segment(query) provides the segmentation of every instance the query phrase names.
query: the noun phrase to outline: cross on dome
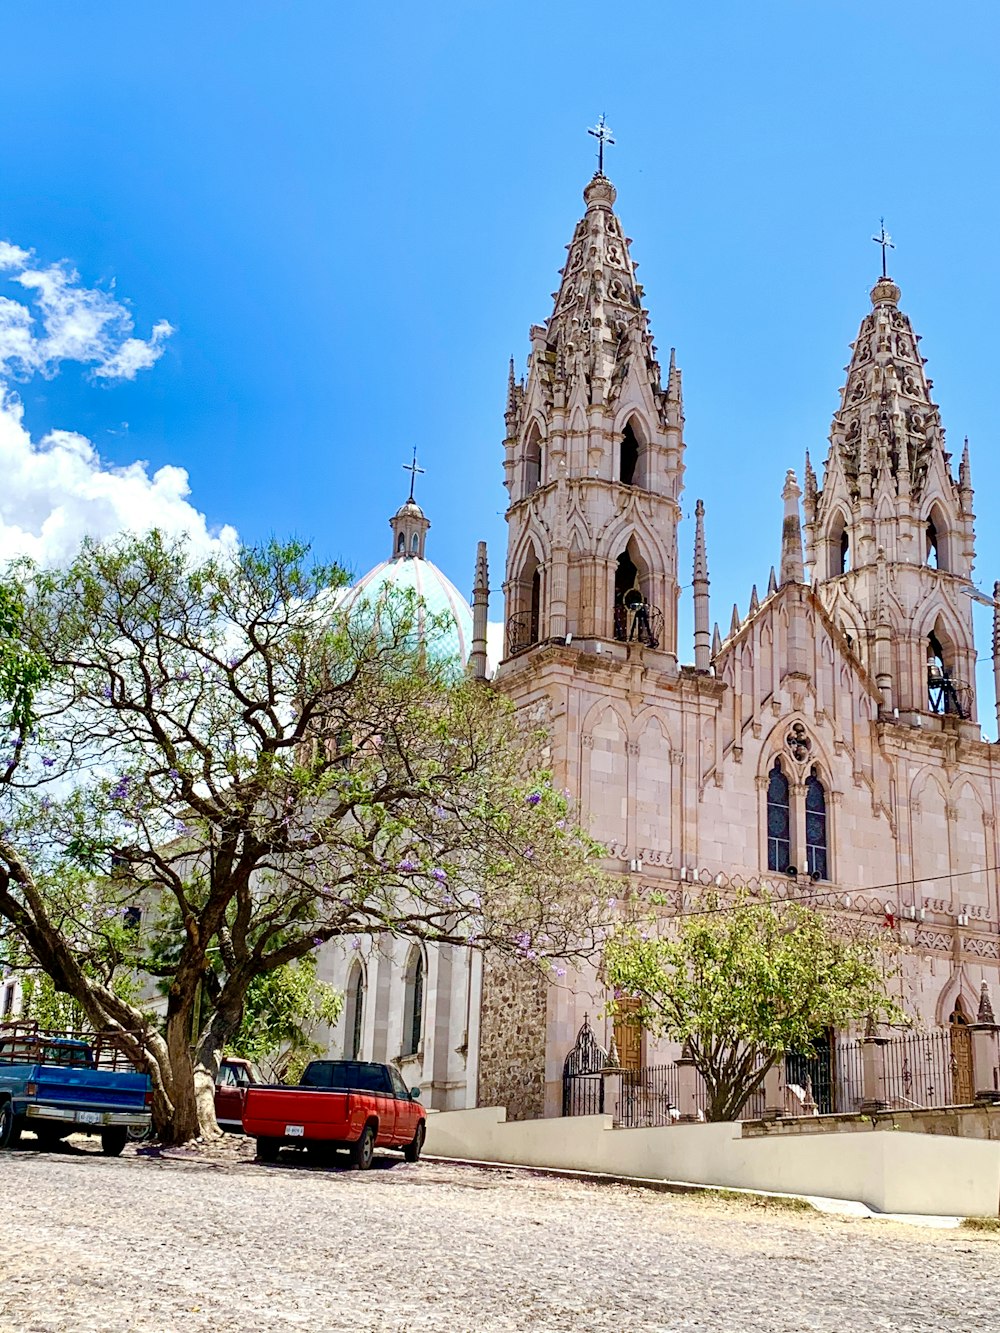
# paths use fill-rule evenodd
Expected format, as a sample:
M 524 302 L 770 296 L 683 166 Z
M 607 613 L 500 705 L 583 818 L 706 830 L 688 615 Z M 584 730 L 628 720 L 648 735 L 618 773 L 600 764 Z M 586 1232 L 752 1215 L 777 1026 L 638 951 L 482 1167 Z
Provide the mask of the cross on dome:
M 602 112 L 596 126 L 588 129 L 588 134 L 598 138 L 598 175 L 604 175 L 603 157 L 605 144 L 614 145 L 613 131 L 606 123 L 606 115 Z

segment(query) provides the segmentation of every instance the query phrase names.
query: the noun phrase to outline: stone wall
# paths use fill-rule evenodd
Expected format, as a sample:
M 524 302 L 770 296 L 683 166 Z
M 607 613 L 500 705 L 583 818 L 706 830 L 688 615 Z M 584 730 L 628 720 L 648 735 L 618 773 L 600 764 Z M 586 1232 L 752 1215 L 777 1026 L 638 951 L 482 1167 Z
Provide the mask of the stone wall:
M 524 1120 L 544 1116 L 546 1023 L 546 981 L 537 970 L 506 960 L 486 957 L 483 969 L 478 1098 L 478 1105 L 506 1105 L 510 1120 Z
M 822 1134 L 884 1130 L 943 1135 L 962 1138 L 1000 1140 L 1000 1106 L 985 1105 L 889 1111 L 863 1115 L 848 1114 L 787 1118 L 769 1122 L 761 1121 L 743 1121 L 744 1138 L 779 1135 Z

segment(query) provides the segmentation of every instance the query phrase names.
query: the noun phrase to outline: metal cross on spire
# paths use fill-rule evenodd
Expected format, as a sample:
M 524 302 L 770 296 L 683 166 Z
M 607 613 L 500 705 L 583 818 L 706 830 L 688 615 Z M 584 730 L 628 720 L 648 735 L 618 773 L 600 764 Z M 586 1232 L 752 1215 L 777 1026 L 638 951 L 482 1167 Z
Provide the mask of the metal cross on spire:
M 606 123 L 606 115 L 602 113 L 596 126 L 588 129 L 588 133 L 598 139 L 598 157 L 599 167 L 598 174 L 603 175 L 603 157 L 605 144 L 614 145 L 615 142 L 611 128 Z
M 884 218 L 880 218 L 880 231 L 879 235 L 873 236 L 872 240 L 881 246 L 882 252 L 882 277 L 887 278 L 887 258 L 886 253 L 887 249 L 894 249 L 895 247 L 889 234 L 885 231 Z
M 417 465 L 417 453 L 416 446 L 414 446 L 412 463 L 408 465 L 402 465 L 404 470 L 410 472 L 411 476 L 411 480 L 409 498 L 410 503 L 414 501 L 414 494 L 415 478 L 418 473 L 423 474 L 425 470 Z

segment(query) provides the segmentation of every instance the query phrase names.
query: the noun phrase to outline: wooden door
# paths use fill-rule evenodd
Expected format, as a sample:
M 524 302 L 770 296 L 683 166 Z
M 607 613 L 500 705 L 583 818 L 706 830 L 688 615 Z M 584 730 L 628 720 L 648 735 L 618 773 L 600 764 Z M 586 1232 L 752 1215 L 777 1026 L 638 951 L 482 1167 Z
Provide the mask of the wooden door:
M 968 1105 L 974 1101 L 972 1054 L 972 1035 L 963 1011 L 957 1005 L 949 1020 L 951 1044 L 952 1105 Z
M 614 1038 L 618 1053 L 621 1068 L 627 1071 L 638 1071 L 642 1064 L 642 1026 L 635 1014 L 641 1003 L 635 999 L 623 999 L 616 1001 L 616 1012 L 614 1024 Z

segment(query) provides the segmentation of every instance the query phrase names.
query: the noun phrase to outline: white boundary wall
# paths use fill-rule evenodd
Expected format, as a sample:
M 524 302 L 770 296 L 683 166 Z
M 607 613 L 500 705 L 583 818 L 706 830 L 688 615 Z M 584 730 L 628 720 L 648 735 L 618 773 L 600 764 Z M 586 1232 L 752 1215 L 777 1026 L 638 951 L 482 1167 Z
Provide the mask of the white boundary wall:
M 507 1122 L 505 1107 L 436 1113 L 428 1116 L 426 1152 L 446 1157 L 533 1166 L 861 1201 L 873 1210 L 896 1213 L 960 1216 L 997 1216 L 1000 1211 L 1000 1142 L 877 1129 L 869 1133 L 774 1135 L 743 1139 L 740 1124 L 677 1124 L 661 1128 L 615 1129 L 610 1115 Z

